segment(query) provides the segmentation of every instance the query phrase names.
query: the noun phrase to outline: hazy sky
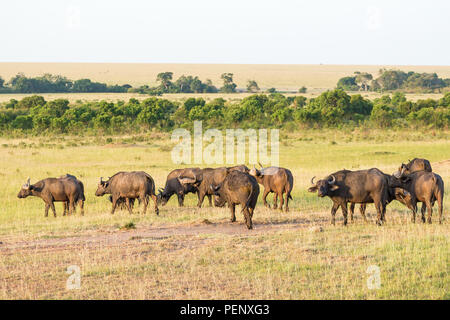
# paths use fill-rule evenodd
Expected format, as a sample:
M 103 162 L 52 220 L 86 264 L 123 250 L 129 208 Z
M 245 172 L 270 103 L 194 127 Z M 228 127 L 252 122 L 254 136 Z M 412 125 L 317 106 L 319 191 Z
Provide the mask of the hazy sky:
M 1 0 L 0 5 L 0 61 L 67 62 L 153 62 L 184 63 L 259 63 L 326 64 L 387 64 L 450 65 L 450 0 L 343 0 L 339 1 L 313 0 L 225 0 L 221 1 L 207 0 L 121 1 L 109 0 L 38 0 Z

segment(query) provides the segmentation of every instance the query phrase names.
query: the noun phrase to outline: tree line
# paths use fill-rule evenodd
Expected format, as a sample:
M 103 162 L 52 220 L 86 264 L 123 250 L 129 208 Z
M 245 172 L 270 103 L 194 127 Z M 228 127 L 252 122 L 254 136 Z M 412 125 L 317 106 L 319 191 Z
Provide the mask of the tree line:
M 351 91 L 374 91 L 378 92 L 387 91 L 394 91 L 413 92 L 428 93 L 441 92 L 447 88 L 450 90 L 450 78 L 445 79 L 439 78 L 436 73 L 428 73 L 406 72 L 399 70 L 380 69 L 378 78 L 374 78 L 372 74 L 369 73 L 356 71 L 353 76 L 349 76 L 339 79 L 336 88 Z
M 238 101 L 219 98 L 207 102 L 202 98 L 190 98 L 181 102 L 155 97 L 148 98 L 141 101 L 133 98 L 128 101 L 109 102 L 105 101 L 77 103 L 71 104 L 65 99 L 58 99 L 47 101 L 41 96 L 36 95 L 23 98 L 19 101 L 13 99 L 0 105 L 0 131 L 4 133 L 11 132 L 26 132 L 34 134 L 59 133 L 68 133 L 72 134 L 105 132 L 110 134 L 151 130 L 167 131 L 180 127 L 191 128 L 193 121 L 202 120 L 204 127 L 221 128 L 289 127 L 304 126 L 315 128 L 326 127 L 338 128 L 348 126 L 368 126 L 385 128 L 398 127 L 421 127 L 448 128 L 450 124 L 450 92 L 438 100 L 428 99 L 415 102 L 407 100 L 404 94 L 397 92 L 392 95 L 385 95 L 372 101 L 365 98 L 358 94 L 351 96 L 341 89 L 323 92 L 320 96 L 308 99 L 304 96 L 288 97 L 279 93 L 267 94 L 255 94 Z

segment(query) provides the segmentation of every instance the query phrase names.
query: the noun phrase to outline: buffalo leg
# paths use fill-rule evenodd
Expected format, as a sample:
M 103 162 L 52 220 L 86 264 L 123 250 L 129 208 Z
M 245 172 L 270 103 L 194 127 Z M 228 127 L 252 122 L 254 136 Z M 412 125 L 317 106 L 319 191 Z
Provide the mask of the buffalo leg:
M 178 194 L 177 192 L 178 202 L 179 207 L 183 207 L 184 203 L 184 195 L 179 193 Z
M 112 207 L 111 214 L 114 214 L 117 206 L 118 198 L 118 197 L 113 195 L 112 198 Z
M 82 200 L 80 200 L 80 211 L 82 216 L 84 216 L 84 201 Z
M 285 207 L 285 211 L 288 212 L 289 212 L 289 208 L 288 204 L 289 200 L 289 195 L 290 194 L 286 193 Z
M 159 215 L 159 210 L 157 204 L 157 199 L 156 195 L 152 194 L 154 195 L 151 195 L 151 197 L 154 203 L 154 209 L 156 214 Z
M 198 195 L 198 202 L 197 207 L 200 208 L 201 208 L 202 204 L 204 200 L 205 194 L 204 192 L 199 192 Z
M 284 200 L 283 193 L 284 192 L 280 192 L 279 197 L 280 195 L 280 210 L 283 211 Z
M 55 218 L 56 218 L 56 211 L 55 206 L 53 201 L 51 202 L 50 203 L 50 208 L 51 208 Z
M 423 223 L 427 222 L 426 221 L 425 217 L 425 213 L 427 208 L 427 206 L 425 202 L 422 202 L 421 211 L 421 218 Z
M 244 210 L 244 214 L 245 220 L 247 227 L 249 230 L 253 229 L 252 220 L 250 213 L 248 208 L 245 208 Z
M 269 190 L 265 188 L 264 190 L 263 197 L 263 202 L 264 206 L 270 208 L 270 205 L 268 204 L 266 199 L 268 194 L 269 194 Z
M 235 204 L 231 204 L 230 206 L 231 216 L 231 222 L 235 222 L 236 221 L 235 210 Z
M 365 222 L 367 222 L 367 219 L 365 214 L 366 208 L 366 204 L 364 203 L 365 204 L 361 204 L 360 209 L 361 216 L 362 216 Z
M 130 200 L 129 198 L 125 198 L 127 208 L 129 212 L 129 214 L 132 214 L 132 208 L 131 210 Z
M 428 210 L 427 223 L 430 224 L 432 223 L 432 206 L 430 201 L 429 200 L 425 202 L 427 210 Z M 423 202 L 422 207 L 424 204 Z
M 63 216 L 66 216 L 66 214 L 68 207 L 68 203 L 67 202 L 63 202 Z
M 205 195 L 208 197 L 209 205 L 209 207 L 213 207 L 212 200 L 212 195 L 209 194 Z
M 50 206 L 47 202 L 45 205 L 45 217 L 48 217 L 48 213 Z
M 350 205 L 350 221 L 353 222 L 354 220 L 354 213 L 355 203 L 352 202 Z
M 343 225 L 346 226 L 348 221 L 347 220 L 348 211 L 347 206 L 347 202 L 345 202 L 341 204 L 341 209 L 343 214 L 344 220 Z
M 274 192 L 274 196 L 273 200 L 274 204 L 273 205 L 273 209 L 277 209 L 278 207 L 278 193 L 276 192 Z
M 335 225 L 335 216 L 336 212 L 340 205 L 337 203 L 333 203 L 333 205 L 331 211 L 331 216 L 332 216 L 331 220 L 331 224 L 334 225 Z

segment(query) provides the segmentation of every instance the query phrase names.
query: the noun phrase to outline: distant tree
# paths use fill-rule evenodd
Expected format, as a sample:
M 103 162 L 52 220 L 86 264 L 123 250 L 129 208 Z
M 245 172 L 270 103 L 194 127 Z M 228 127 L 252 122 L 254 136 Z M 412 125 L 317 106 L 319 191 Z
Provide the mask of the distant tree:
M 371 74 L 364 72 L 362 73 L 358 71 L 356 72 L 355 73 L 355 80 L 356 84 L 360 87 L 360 89 L 364 91 L 368 91 L 369 89 L 369 83 L 372 79 L 373 81 L 373 76 Z
M 247 90 L 250 92 L 254 93 L 259 91 L 260 89 L 256 81 L 254 80 L 248 80 L 247 85 Z
M 307 92 L 307 88 L 304 86 L 303 86 L 297 91 L 300 93 L 306 93 Z
M 227 93 L 231 93 L 236 92 L 236 88 L 237 86 L 233 81 L 233 74 L 231 73 L 223 73 L 221 76 L 222 81 L 223 79 L 223 87 L 219 90 L 222 92 Z
M 168 91 L 171 84 L 171 81 L 173 77 L 173 72 L 162 72 L 157 75 L 157 80 L 159 83 L 160 81 L 163 88 L 164 86 L 165 91 Z
M 26 97 L 19 101 L 17 105 L 19 109 L 20 108 L 22 108 L 29 109 L 38 106 L 42 106 L 46 104 L 46 103 L 45 99 L 41 96 L 35 95 L 27 97 Z
M 276 93 L 276 91 L 277 93 L 276 88 L 272 88 L 274 87 L 270 88 L 266 90 L 268 94 L 269 93 Z
M 356 76 L 351 76 L 347 77 L 344 77 L 338 80 L 338 82 L 336 88 L 338 89 L 350 91 L 356 91 L 360 88 L 359 87 L 356 82 Z
M 3 88 L 5 81 L 0 75 L 0 88 Z

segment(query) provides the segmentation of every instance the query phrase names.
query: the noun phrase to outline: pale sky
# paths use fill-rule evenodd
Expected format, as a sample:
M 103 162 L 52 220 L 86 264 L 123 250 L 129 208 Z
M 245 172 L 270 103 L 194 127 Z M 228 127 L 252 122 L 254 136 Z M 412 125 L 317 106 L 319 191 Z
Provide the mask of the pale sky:
M 353 0 L 330 1 L 324 0 L 222 0 L 168 0 L 160 1 L 128 0 L 124 1 L 106 0 L 1 0 L 0 5 L 0 62 L 141 62 L 164 63 L 259 63 L 282 64 L 319 64 L 436 65 L 450 65 L 450 0 Z

